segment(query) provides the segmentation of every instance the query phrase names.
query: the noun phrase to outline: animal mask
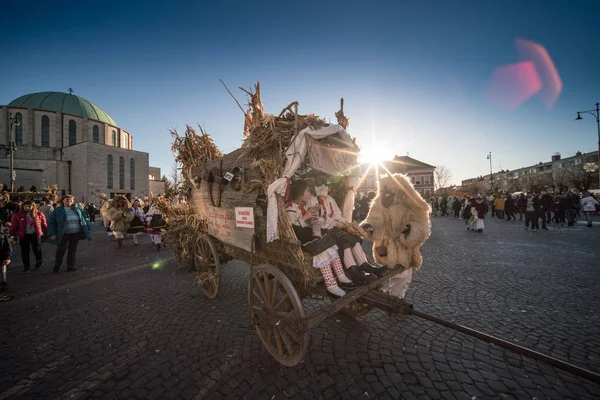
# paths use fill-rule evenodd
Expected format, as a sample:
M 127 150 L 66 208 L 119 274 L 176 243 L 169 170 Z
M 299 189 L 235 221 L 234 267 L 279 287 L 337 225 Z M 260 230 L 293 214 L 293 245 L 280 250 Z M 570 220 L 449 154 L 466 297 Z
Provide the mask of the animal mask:
M 373 255 L 376 262 L 389 267 L 409 268 L 413 267 L 418 269 L 422 264 L 422 258 L 420 252 L 420 247 L 430 235 L 430 223 L 429 216 L 431 209 L 428 203 L 419 195 L 405 175 L 397 174 L 381 178 L 378 184 L 378 194 L 372 202 L 370 211 L 364 223 L 373 227 Z

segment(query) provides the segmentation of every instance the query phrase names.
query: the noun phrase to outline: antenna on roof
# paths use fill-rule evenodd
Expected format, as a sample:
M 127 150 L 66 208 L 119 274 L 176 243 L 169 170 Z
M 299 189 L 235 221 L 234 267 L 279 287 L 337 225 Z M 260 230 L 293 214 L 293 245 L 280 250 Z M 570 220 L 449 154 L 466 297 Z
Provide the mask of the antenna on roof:
M 69 88 L 68 90 L 69 94 L 71 94 L 72 95 L 74 91 L 72 88 Z

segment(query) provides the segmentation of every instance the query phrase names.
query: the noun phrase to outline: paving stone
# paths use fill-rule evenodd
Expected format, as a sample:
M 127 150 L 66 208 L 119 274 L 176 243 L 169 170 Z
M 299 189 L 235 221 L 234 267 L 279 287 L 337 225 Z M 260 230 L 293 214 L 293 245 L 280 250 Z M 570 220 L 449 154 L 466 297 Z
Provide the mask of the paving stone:
M 302 363 L 291 369 L 280 367 L 270 356 L 247 323 L 248 311 L 246 291 L 249 267 L 240 261 L 232 261 L 223 266 L 220 298 L 208 301 L 193 285 L 194 276 L 176 268 L 169 252 L 150 252 L 149 240 L 137 247 L 126 246 L 119 252 L 97 225 L 93 242 L 83 243 L 77 258 L 82 267 L 77 274 L 52 274 L 50 270 L 26 277 L 11 273 L 20 268 L 17 247 L 8 277 L 17 297 L 0 311 L 0 324 L 19 334 L 5 336 L 0 369 L 7 372 L 0 381 L 0 394 L 66 356 L 67 358 L 47 371 L 39 384 L 18 397 L 23 398 L 62 398 L 70 389 L 89 381 L 89 398 L 187 398 L 215 396 L 244 398 L 317 398 L 326 396 L 356 399 L 367 393 L 374 398 L 532 398 L 599 399 L 600 386 L 517 354 L 413 316 L 392 316 L 377 310 L 357 319 L 343 316 L 328 319 L 310 333 L 308 352 Z M 600 291 L 591 283 L 600 281 L 596 244 L 600 239 L 600 230 L 583 231 L 584 227 L 556 228 L 534 234 L 511 222 L 486 218 L 486 229 L 483 235 L 465 231 L 463 222 L 447 217 L 434 217 L 432 235 L 423 248 L 424 267 L 414 274 L 407 300 L 420 310 L 555 356 L 592 370 L 600 370 L 599 338 L 600 322 L 595 316 L 593 305 L 600 303 Z M 316 311 L 324 302 L 304 300 L 305 312 Z M 141 267 L 117 276 L 110 275 L 125 265 Z M 162 258 L 165 268 L 154 270 L 144 267 Z M 43 243 L 45 254 L 53 254 L 52 248 Z M 41 323 L 45 326 L 43 335 L 38 334 Z

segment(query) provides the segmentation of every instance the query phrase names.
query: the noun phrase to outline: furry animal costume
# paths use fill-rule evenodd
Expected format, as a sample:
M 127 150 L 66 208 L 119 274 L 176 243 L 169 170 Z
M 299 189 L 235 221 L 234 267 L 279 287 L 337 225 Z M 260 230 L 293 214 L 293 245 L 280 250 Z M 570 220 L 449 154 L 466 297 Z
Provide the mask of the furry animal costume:
M 119 195 L 108 201 L 102 206 L 101 212 L 104 218 L 110 222 L 111 228 L 120 248 L 125 234 L 130 227 L 130 223 L 134 217 L 130 204 L 126 197 Z
M 430 219 L 431 207 L 414 188 L 405 175 L 396 174 L 382 177 L 378 184 L 378 191 L 365 222 L 373 228 L 373 255 L 376 262 L 391 268 L 404 268 L 405 272 L 391 279 L 389 293 L 398 297 L 403 297 L 410 282 L 413 268 L 419 269 L 422 264 L 421 247 L 430 234 Z

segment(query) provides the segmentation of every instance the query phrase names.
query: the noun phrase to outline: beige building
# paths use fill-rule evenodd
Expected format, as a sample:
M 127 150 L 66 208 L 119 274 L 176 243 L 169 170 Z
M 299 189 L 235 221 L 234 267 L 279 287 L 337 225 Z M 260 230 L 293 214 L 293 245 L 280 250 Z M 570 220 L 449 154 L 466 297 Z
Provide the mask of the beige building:
M 149 154 L 133 150 L 133 136 L 114 121 L 108 113 L 89 101 L 73 94 L 56 92 L 42 92 L 21 96 L 5 106 L 0 106 L 0 162 L 0 182 L 10 186 L 9 147 L 11 132 L 15 150 L 13 154 L 14 160 L 15 192 L 20 186 L 28 190 L 34 185 L 40 192 L 45 187 L 55 184 L 59 186 L 59 194 L 74 194 L 77 201 L 98 201 L 91 193 L 97 189 L 112 197 L 117 194 L 123 194 L 130 198 L 138 196 L 148 196 L 150 189 L 149 168 Z
M 562 158 L 558 152 L 551 156 L 552 160 L 512 170 L 502 170 L 493 173 L 493 184 L 494 192 L 539 191 L 564 191 L 570 189 L 589 189 L 598 188 L 598 151 L 584 153 L 578 152 L 573 156 Z M 482 192 L 490 189 L 490 174 L 461 181 L 464 189 L 476 185 Z
M 156 167 L 149 167 L 149 195 L 156 196 L 160 195 L 165 193 L 166 186 L 164 181 L 161 180 L 162 177 L 160 168 Z

